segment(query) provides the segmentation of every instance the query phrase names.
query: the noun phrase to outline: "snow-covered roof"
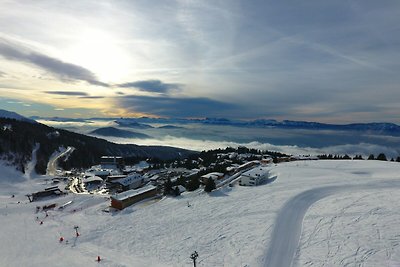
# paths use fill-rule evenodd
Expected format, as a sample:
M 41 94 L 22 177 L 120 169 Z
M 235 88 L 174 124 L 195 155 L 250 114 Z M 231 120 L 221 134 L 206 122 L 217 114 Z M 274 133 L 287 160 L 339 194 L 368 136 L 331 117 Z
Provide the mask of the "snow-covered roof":
M 176 188 L 177 187 L 180 193 L 187 191 L 186 190 L 186 188 L 185 187 L 181 185 L 178 185 L 173 188 Z
M 233 166 L 229 166 L 225 168 L 227 169 L 226 170 L 229 172 L 237 169 L 237 167 Z
M 142 175 L 136 173 L 133 175 L 129 175 L 129 176 L 118 179 L 112 180 L 112 183 L 118 183 L 124 186 L 127 186 L 139 180 L 143 179 Z
M 260 162 L 256 160 L 254 161 L 247 162 L 239 166 L 238 168 L 242 169 L 248 167 L 252 166 L 250 165 L 259 164 Z
M 137 189 L 129 190 L 112 196 L 115 200 L 119 200 L 120 201 L 124 200 L 128 198 L 134 197 L 134 196 L 142 194 L 149 191 L 155 190 L 157 188 L 154 186 L 150 185 Z
M 249 170 L 243 173 L 242 176 L 255 177 L 261 177 L 269 174 L 269 168 L 260 166 L 262 167 L 256 167 Z
M 95 176 L 88 176 L 90 177 L 86 177 L 83 181 L 84 183 L 97 182 L 103 182 L 103 179 L 101 177 Z
M 224 176 L 224 173 L 216 172 L 211 172 L 213 173 L 209 173 L 201 176 L 202 178 L 209 179 L 209 178 L 216 179 Z

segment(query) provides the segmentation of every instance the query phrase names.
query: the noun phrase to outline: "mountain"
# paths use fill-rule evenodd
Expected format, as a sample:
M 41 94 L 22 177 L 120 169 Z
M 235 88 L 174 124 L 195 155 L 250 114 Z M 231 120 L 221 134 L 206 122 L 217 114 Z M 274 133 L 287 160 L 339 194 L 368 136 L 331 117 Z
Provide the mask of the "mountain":
M 355 131 L 368 132 L 378 134 L 384 134 L 396 136 L 400 136 L 400 126 L 393 123 L 384 123 L 386 122 L 378 123 L 368 123 L 338 124 L 329 124 L 316 122 L 298 121 L 285 120 L 281 121 L 277 121 L 272 119 L 266 120 L 241 121 L 235 120 L 237 121 L 220 118 L 206 118 L 204 119 L 196 120 L 196 122 L 208 125 L 225 125 L 241 127 L 251 127 L 264 128 L 272 127 L 276 128 L 293 129 L 325 130 L 344 131 Z
M 37 162 L 35 166 L 36 172 L 41 174 L 45 173 L 50 156 L 61 147 L 66 147 L 70 146 L 75 148 L 74 152 L 69 156 L 67 161 L 61 161 L 60 164 L 64 169 L 79 168 L 86 168 L 100 163 L 100 157 L 104 155 L 129 157 L 144 158 L 156 158 L 166 160 L 186 157 L 197 152 L 171 147 L 155 146 L 140 146 L 132 144 L 117 144 L 101 139 L 47 126 L 39 123 L 34 124 L 29 122 L 12 119 L 0 118 L 0 158 L 5 160 L 16 166 L 17 169 L 24 171 L 26 165 L 31 159 L 32 152 L 33 148 L 40 144 L 36 154 Z
M 115 124 L 116 122 L 119 126 L 132 128 L 141 129 L 155 128 L 151 126 L 151 125 L 139 123 L 134 120 L 136 119 L 117 119 L 119 120 L 115 120 Z
M 301 121 L 295 121 L 287 120 L 279 121 L 272 119 L 262 119 L 246 121 L 242 120 L 232 120 L 224 118 L 211 118 L 195 119 L 173 118 L 157 118 L 142 117 L 138 118 L 123 118 L 119 119 L 111 118 L 92 118 L 89 120 L 114 120 L 119 126 L 142 129 L 153 128 L 151 125 L 145 123 L 153 123 L 170 125 L 179 124 L 192 124 L 194 123 L 208 125 L 215 125 L 254 128 L 270 128 L 297 129 L 320 130 L 347 131 L 367 132 L 374 134 L 382 134 L 394 136 L 400 136 L 400 126 L 393 123 L 380 122 L 364 123 L 340 124 L 331 124 L 315 122 Z M 168 126 L 167 128 L 172 128 Z
M 77 118 L 73 118 L 55 117 L 44 117 L 36 116 L 32 116 L 29 118 L 36 120 L 45 120 L 59 122 L 78 122 L 87 123 L 91 123 L 93 122 L 87 119 Z
M 29 119 L 17 113 L 1 109 L 0 110 L 0 118 L 4 118 L 13 119 L 17 120 L 22 121 L 33 123 L 36 123 L 36 121 L 31 119 Z
M 140 133 L 124 130 L 118 129 L 114 127 L 102 127 L 104 128 L 99 128 L 90 132 L 90 134 L 98 135 L 103 136 L 108 136 L 124 138 L 144 138 L 142 139 L 148 138 L 152 138 L 146 134 Z
M 160 126 L 157 128 L 162 129 L 185 129 L 184 127 L 172 125 L 163 125 L 165 126 Z

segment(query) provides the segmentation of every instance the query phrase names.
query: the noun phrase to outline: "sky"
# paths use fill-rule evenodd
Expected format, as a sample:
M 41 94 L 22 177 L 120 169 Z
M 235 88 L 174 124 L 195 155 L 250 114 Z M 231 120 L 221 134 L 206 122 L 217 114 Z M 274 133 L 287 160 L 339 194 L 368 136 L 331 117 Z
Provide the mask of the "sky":
M 247 120 L 265 118 L 315 121 L 333 123 L 368 122 L 378 121 L 400 123 L 400 114 L 398 110 L 400 75 L 400 1 L 370 1 L 366 0 L 330 1 L 311 0 L 305 1 L 236 1 L 193 1 L 189 0 L 163 1 L 82 0 L 78 1 L 22 0 L 16 1 L 0 0 L 0 108 L 11 110 L 26 116 L 95 117 L 136 117 L 140 116 L 197 118 L 218 117 Z

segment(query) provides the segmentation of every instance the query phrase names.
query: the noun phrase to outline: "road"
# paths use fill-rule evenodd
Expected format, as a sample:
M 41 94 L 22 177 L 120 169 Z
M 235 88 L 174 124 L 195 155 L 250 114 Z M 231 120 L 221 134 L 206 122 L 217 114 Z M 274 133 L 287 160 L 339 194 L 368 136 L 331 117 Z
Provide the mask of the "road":
M 63 157 L 67 156 L 68 154 L 73 152 L 76 149 L 73 147 L 66 147 L 68 148 L 64 151 L 59 153 L 60 154 L 53 155 L 49 160 L 47 168 L 47 175 L 56 175 L 57 165 L 58 160 Z
M 349 192 L 357 190 L 388 189 L 396 187 L 400 187 L 400 181 L 394 180 L 385 180 L 387 181 L 382 181 L 358 185 L 351 185 L 329 186 L 311 189 L 301 193 L 288 200 L 279 212 L 275 223 L 269 248 L 264 257 L 264 266 L 271 267 L 290 267 L 291 265 L 300 241 L 303 219 L 308 209 L 312 204 L 321 199 L 337 193 Z

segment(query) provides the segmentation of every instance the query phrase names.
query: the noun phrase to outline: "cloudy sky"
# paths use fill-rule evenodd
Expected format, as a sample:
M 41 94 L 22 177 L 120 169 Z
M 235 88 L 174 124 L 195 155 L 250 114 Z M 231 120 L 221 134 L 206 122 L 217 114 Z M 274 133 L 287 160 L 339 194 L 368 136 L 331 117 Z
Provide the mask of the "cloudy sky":
M 234 1 L 192 1 L 188 0 L 168 1 L 149 1 L 87 0 L 83 1 L 25 0 L 14 1 L 0 0 L 0 108 L 16 111 L 24 115 L 80 117 L 123 116 L 196 117 L 222 117 L 246 119 L 265 118 L 304 120 L 339 123 L 381 121 L 400 123 L 399 101 L 400 97 L 400 1 L 370 1 L 366 0 L 330 1 L 311 0 L 305 1 Z

